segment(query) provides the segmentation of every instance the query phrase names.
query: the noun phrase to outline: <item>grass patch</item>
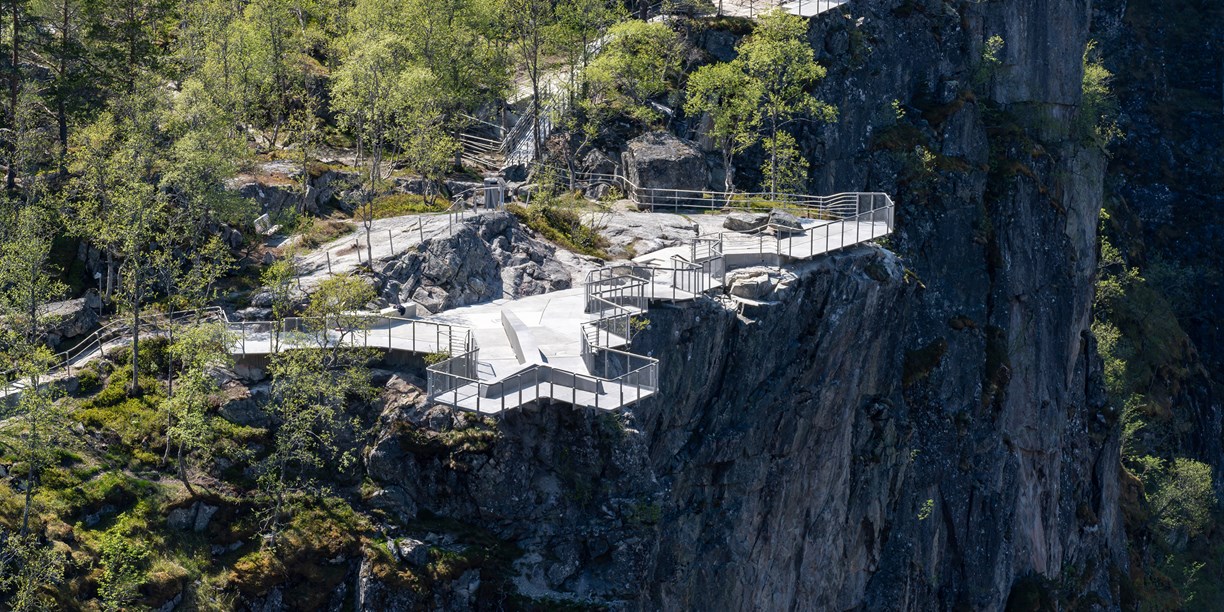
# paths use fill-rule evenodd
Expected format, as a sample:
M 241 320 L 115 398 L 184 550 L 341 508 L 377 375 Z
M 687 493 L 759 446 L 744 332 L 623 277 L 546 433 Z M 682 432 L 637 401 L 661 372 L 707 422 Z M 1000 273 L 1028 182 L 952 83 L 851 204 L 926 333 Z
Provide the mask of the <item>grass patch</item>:
M 434 196 L 432 204 L 429 204 L 424 196 L 416 194 L 409 194 L 397 193 L 378 197 L 373 200 L 373 216 L 375 220 L 415 214 L 421 214 L 443 212 L 447 210 L 451 204 L 449 200 L 441 196 Z M 354 222 L 360 222 L 362 217 L 360 208 L 351 216 Z
M 355 231 L 355 226 L 350 222 L 339 219 L 319 219 L 304 217 L 299 224 L 297 246 L 309 249 L 313 249 Z
M 336 559 L 342 559 L 356 552 L 363 534 L 371 531 L 371 526 L 344 501 L 334 497 L 329 497 L 299 508 L 281 534 L 277 547 L 252 552 L 241 557 L 234 564 L 226 580 L 227 584 L 247 596 L 259 596 L 276 584 L 300 584 L 306 588 L 289 588 L 285 590 L 285 603 L 289 609 L 319 609 L 325 605 L 333 590 L 344 578 L 348 571 L 346 563 L 332 563 Z
M 141 376 L 141 387 L 146 394 L 136 397 L 128 397 L 128 386 L 132 375 L 130 366 L 121 366 L 112 375 L 103 389 L 95 396 L 82 402 L 73 415 L 85 426 L 103 432 L 113 439 L 107 454 L 110 459 L 134 467 L 156 465 L 160 459 L 153 451 L 164 446 L 164 419 L 159 409 L 161 399 L 159 382 L 150 376 Z
M 606 260 L 611 259 L 606 250 L 610 243 L 599 233 L 597 229 L 583 223 L 580 215 L 575 210 L 548 204 L 535 204 L 528 207 L 511 204 L 506 206 L 506 210 L 512 214 L 522 223 L 547 239 L 569 250 Z

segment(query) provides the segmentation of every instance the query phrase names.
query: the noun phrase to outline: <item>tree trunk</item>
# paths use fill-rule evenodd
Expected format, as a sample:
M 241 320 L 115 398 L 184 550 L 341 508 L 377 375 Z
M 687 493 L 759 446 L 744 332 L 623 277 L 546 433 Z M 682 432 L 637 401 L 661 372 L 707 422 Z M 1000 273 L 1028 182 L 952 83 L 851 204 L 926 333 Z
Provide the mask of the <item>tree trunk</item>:
M 729 148 L 725 148 L 723 153 L 724 169 L 724 185 L 728 200 L 733 190 L 733 154 Z
M 771 111 L 771 150 L 770 155 L 771 177 L 771 196 L 776 198 L 777 190 L 777 179 L 778 175 L 777 160 L 777 124 L 778 122 L 776 105 Z
M 27 473 L 27 478 L 22 523 L 20 531 L 21 535 L 26 535 L 29 530 L 29 522 L 34 486 L 34 481 L 36 473 L 35 468 L 35 461 L 30 457 Z M 33 436 L 35 431 L 31 431 L 28 435 Z M 36 385 L 36 378 L 31 381 Z M 37 392 L 37 387 L 34 387 L 34 391 Z
M 65 160 L 68 147 L 68 130 L 66 114 L 66 94 L 65 90 L 68 79 L 68 55 L 69 19 L 69 0 L 63 0 L 62 6 L 61 37 L 59 71 L 60 83 L 56 91 L 56 111 L 59 141 L 61 146 L 58 171 L 62 176 L 66 171 Z
M 130 382 L 129 395 L 133 397 L 139 394 L 140 390 L 139 379 L 139 349 L 140 329 L 139 325 L 140 309 L 140 301 L 139 297 L 134 297 L 139 293 L 136 289 L 132 303 L 132 348 L 131 355 L 132 377 Z
M 176 459 L 178 475 L 180 480 L 184 485 L 190 496 L 194 498 L 196 493 L 190 482 L 187 474 L 186 465 L 184 457 L 184 445 L 180 442 L 178 446 Z
M 533 97 L 533 144 L 534 146 L 533 159 L 537 161 L 541 159 L 542 149 L 542 141 L 540 129 L 541 125 L 541 111 L 539 81 L 539 77 L 537 68 L 531 68 L 531 74 Z
M 108 250 L 106 256 L 106 278 L 105 299 L 110 300 L 113 295 L 114 261 L 113 253 Z
M 17 105 L 20 75 L 19 68 L 19 3 L 12 0 L 11 5 L 12 34 L 11 65 L 9 95 L 9 126 L 13 133 L 10 137 L 8 166 L 6 173 L 6 186 L 9 191 L 15 190 L 16 142 L 16 125 Z

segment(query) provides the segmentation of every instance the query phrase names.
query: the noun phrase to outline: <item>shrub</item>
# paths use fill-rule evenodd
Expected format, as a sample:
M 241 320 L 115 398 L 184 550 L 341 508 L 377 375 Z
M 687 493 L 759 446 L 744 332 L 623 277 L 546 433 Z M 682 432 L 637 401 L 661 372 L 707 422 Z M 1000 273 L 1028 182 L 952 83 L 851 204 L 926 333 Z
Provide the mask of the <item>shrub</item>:
M 350 222 L 338 219 L 318 219 L 303 217 L 299 224 L 298 230 L 299 238 L 296 245 L 304 248 L 312 249 L 355 231 L 355 227 Z
M 526 207 L 515 205 L 507 205 L 507 210 L 527 226 L 549 240 L 569 250 L 607 260 L 609 256 L 605 249 L 609 246 L 608 241 L 595 228 L 583 223 L 580 215 L 573 209 L 560 207 L 545 201 Z
M 129 513 L 125 513 L 101 538 L 99 552 L 102 573 L 99 580 L 98 593 L 102 600 L 104 610 L 124 610 L 138 598 L 140 587 L 146 582 L 148 563 L 151 554 L 143 534 L 148 526 L 140 517 L 148 509 L 142 505 Z

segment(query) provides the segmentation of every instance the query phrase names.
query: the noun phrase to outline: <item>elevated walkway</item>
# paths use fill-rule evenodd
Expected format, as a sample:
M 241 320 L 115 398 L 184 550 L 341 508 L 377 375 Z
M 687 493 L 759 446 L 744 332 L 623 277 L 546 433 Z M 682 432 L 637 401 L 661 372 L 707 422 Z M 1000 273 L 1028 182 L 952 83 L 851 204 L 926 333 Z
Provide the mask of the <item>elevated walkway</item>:
M 547 400 L 608 411 L 624 409 L 658 394 L 658 359 L 632 352 L 633 339 L 653 305 L 692 301 L 723 287 L 727 270 L 768 261 L 778 264 L 805 260 L 887 235 L 893 228 L 893 204 L 886 194 L 842 194 L 828 198 L 806 200 L 801 228 L 772 228 L 754 233 L 722 232 L 700 235 L 688 243 L 594 270 L 579 288 L 511 300 L 505 299 L 451 310 L 423 319 L 367 314 L 348 318 L 350 327 L 319 319 L 289 318 L 279 321 L 229 321 L 219 308 L 142 317 L 139 324 L 142 336 L 166 335 L 173 326 L 207 320 L 223 322 L 231 334 L 231 352 L 236 358 L 259 357 L 296 349 L 353 346 L 428 357 L 428 394 L 430 401 L 484 414 L 495 414 Z M 133 330 L 128 321 L 113 321 L 58 357 L 45 382 L 68 376 L 107 351 L 129 344 Z M 2 396 L 12 399 L 25 387 L 10 376 Z

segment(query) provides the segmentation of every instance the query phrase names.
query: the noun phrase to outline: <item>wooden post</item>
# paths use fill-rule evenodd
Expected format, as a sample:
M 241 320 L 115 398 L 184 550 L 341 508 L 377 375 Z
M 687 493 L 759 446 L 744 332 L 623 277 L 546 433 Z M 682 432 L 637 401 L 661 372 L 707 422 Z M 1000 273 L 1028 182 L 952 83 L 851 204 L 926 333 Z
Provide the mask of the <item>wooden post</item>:
M 326 251 L 325 253 L 326 257 L 329 275 L 333 274 L 330 256 L 330 251 Z
M 392 231 L 388 228 L 388 233 L 391 255 L 394 256 L 395 254 Z

